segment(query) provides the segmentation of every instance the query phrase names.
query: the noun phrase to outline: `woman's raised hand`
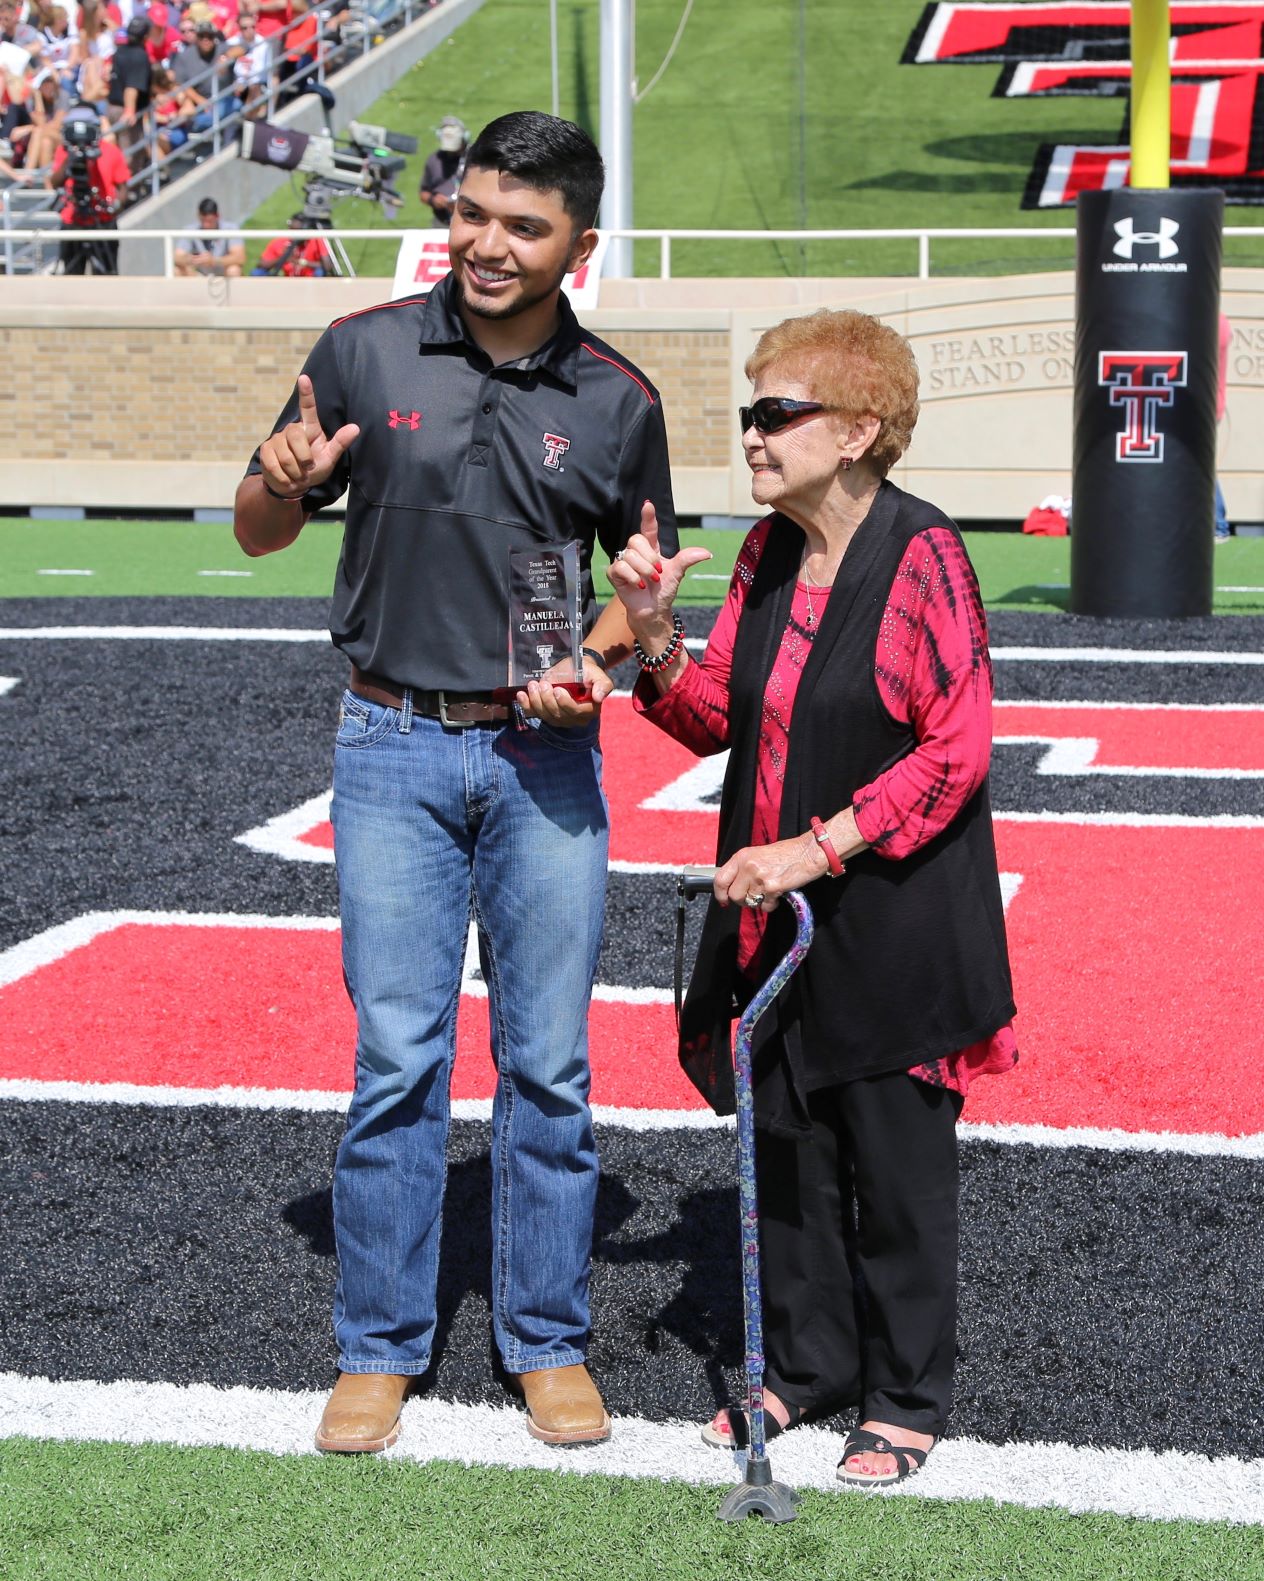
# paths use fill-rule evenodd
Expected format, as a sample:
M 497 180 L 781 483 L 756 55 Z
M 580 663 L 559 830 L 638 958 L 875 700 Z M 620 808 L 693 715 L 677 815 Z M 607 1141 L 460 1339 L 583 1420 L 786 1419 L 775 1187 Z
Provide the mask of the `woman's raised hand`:
M 683 547 L 675 557 L 664 560 L 660 553 L 656 512 L 652 503 L 647 500 L 642 507 L 640 531 L 632 535 L 623 551 L 610 565 L 607 576 L 626 610 L 629 624 L 638 636 L 661 628 L 670 633 L 672 622 L 672 607 L 687 569 L 713 558 L 710 551 L 700 547 Z

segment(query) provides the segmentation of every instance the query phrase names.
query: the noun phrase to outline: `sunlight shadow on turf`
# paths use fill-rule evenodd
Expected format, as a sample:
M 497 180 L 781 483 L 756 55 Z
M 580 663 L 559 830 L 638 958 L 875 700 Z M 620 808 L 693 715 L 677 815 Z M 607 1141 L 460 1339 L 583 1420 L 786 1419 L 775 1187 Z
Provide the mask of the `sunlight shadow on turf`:
M 1065 612 L 1069 610 L 1070 588 L 1056 588 L 1034 584 L 1026 584 L 1015 587 L 1004 593 L 992 596 L 989 600 L 990 605 L 1046 606 Z

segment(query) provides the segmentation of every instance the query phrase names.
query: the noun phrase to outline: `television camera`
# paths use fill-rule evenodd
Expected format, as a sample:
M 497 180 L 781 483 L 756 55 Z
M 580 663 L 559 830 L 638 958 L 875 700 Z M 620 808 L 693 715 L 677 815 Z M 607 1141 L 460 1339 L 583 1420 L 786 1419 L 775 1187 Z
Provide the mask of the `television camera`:
M 326 108 L 326 129 L 310 134 L 264 122 L 244 122 L 239 157 L 276 168 L 305 174 L 302 218 L 306 229 L 332 229 L 331 207 L 337 199 L 348 196 L 377 202 L 388 220 L 394 220 L 404 200 L 392 183 L 407 165 L 403 155 L 417 153 L 417 139 L 380 126 L 351 121 L 344 139 L 335 138 Z M 355 274 L 344 248 L 333 237 L 326 245 L 336 274 Z
M 98 183 L 98 173 L 94 167 L 101 154 L 101 123 L 97 112 L 87 105 L 78 104 L 67 111 L 62 124 L 62 136 L 66 157 L 63 181 L 72 211 L 73 228 L 110 227 L 115 223 L 114 207 Z M 64 261 L 67 272 L 117 273 L 117 244 L 104 241 L 80 241 L 66 245 Z

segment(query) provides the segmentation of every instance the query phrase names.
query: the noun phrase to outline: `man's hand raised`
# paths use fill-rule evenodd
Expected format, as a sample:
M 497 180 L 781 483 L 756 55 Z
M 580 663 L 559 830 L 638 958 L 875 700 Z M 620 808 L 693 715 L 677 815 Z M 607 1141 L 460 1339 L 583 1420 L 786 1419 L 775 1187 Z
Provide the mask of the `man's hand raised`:
M 263 443 L 259 450 L 262 478 L 273 493 L 297 501 L 311 489 L 327 480 L 340 460 L 360 433 L 358 424 L 346 424 L 328 438 L 321 424 L 312 381 L 305 373 L 298 377 L 299 417 Z

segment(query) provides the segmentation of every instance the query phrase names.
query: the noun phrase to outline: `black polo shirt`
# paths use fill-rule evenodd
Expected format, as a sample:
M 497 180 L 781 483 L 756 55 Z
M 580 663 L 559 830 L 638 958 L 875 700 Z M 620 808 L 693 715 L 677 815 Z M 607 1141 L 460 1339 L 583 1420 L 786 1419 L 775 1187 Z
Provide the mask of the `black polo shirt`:
M 586 632 L 598 615 L 589 562 L 595 540 L 613 555 L 638 528 L 645 499 L 656 505 L 664 553 L 675 554 L 677 541 L 664 422 L 658 392 L 630 362 L 579 325 L 565 296 L 559 299 L 560 327 L 548 343 L 517 363 L 495 366 L 469 335 L 457 308 L 455 282 L 450 275 L 427 295 L 389 302 L 333 322 L 305 363 L 326 434 L 354 421 L 362 432 L 329 480 L 306 497 L 309 509 L 324 509 L 348 490 L 346 524 L 330 616 L 332 641 L 360 667 L 415 688 L 478 692 L 507 682 L 509 550 L 580 541 L 582 623 Z M 273 430 L 298 420 L 297 390 Z M 260 471 L 257 451 L 247 472 Z

